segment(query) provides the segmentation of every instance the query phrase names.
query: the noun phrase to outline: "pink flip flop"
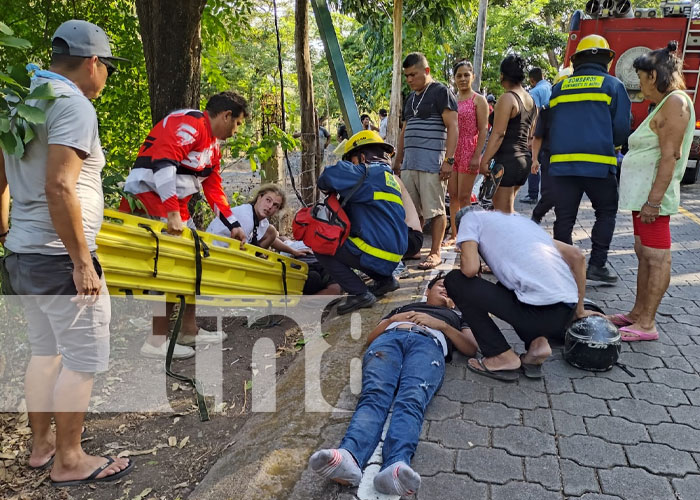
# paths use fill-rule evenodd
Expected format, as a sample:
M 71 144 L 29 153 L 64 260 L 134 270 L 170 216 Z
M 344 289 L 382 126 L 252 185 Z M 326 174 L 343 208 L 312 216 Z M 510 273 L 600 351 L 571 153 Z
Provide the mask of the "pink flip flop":
M 622 313 L 618 313 L 611 316 L 610 317 L 611 322 L 616 326 L 621 327 L 625 327 L 630 325 L 634 323 L 633 321 L 629 319 L 626 315 Z
M 619 329 L 621 336 L 621 340 L 626 342 L 641 341 L 650 341 L 657 340 L 659 337 L 658 331 L 650 332 L 645 332 L 638 330 L 632 329 L 628 327 L 623 327 Z

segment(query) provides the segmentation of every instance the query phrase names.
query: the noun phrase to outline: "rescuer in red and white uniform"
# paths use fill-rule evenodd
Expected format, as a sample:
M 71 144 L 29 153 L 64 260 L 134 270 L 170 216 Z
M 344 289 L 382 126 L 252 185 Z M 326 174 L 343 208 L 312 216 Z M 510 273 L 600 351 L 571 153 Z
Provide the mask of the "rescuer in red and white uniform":
M 177 110 L 168 115 L 151 130 L 140 149 L 134 165 L 125 182 L 124 190 L 140 200 L 149 216 L 158 217 L 168 224 L 168 234 L 180 235 L 190 217 L 187 206 L 192 195 L 202 190 L 207 201 L 215 213 L 231 231 L 231 236 L 245 242 L 245 235 L 238 224 L 230 221 L 232 212 L 222 187 L 220 171 L 220 150 L 218 141 L 227 139 L 234 135 L 248 115 L 247 104 L 244 98 L 234 92 L 224 92 L 210 97 L 204 111 L 189 109 Z M 123 200 L 121 208 L 129 212 L 128 204 Z
M 219 141 L 232 137 L 249 114 L 246 100 L 235 92 L 228 91 L 217 94 L 209 99 L 204 111 L 189 109 L 173 111 L 153 127 L 141 147 L 134 165 L 125 182 L 124 190 L 133 195 L 141 202 L 148 216 L 158 218 L 167 223 L 167 233 L 180 236 L 186 224 L 192 229 L 188 207 L 190 197 L 201 190 L 215 214 L 228 229 L 231 237 L 246 242 L 246 234 L 233 214 L 222 186 Z M 217 343 L 226 339 L 226 334 L 218 331 L 211 332 L 198 327 L 196 323 L 195 308 L 190 306 L 185 311 L 182 332 L 175 347 L 173 359 L 184 359 L 194 355 L 194 350 L 190 347 L 198 342 Z M 144 356 L 161 358 L 166 356 L 168 342 L 169 318 L 174 304 L 168 303 L 165 317 L 153 316 L 153 333 L 140 350 Z M 123 198 L 120 210 L 131 212 L 128 202 Z

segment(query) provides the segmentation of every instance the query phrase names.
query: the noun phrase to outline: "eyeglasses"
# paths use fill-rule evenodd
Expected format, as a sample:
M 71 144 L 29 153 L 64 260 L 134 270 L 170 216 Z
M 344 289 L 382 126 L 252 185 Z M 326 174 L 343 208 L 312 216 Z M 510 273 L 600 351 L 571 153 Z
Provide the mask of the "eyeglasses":
M 112 63 L 112 62 L 106 59 L 98 57 L 98 59 L 107 69 L 108 77 L 112 76 L 117 70 L 117 69 Z

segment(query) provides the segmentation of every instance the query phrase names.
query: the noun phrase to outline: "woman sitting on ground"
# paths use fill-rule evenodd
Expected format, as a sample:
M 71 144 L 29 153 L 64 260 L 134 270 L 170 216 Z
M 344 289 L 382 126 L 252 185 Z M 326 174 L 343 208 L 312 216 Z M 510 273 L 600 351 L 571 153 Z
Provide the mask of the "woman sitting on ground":
M 629 150 L 622 161 L 619 195 L 619 208 L 631 210 L 635 237 L 634 250 L 639 262 L 637 274 L 637 290 L 634 307 L 628 314 L 617 314 L 609 318 L 619 327 L 622 341 L 643 341 L 656 340 L 659 336 L 655 323 L 655 315 L 670 282 L 671 250 L 670 215 L 678 213 L 680 200 L 680 183 L 685 171 L 693 138 L 695 115 L 692 101 L 684 90 L 683 62 L 675 54 L 677 47 L 676 42 L 670 42 L 666 48 L 653 51 L 639 57 L 633 63 L 645 98 L 655 104 L 655 108 L 629 138 Z
M 288 253 L 296 258 L 308 255 L 310 251 L 303 249 L 295 249 L 287 245 L 279 238 L 279 234 L 275 227 L 269 223 L 269 218 L 283 210 L 286 204 L 286 195 L 280 187 L 274 184 L 266 184 L 259 187 L 253 194 L 252 201 L 232 208 L 233 225 L 239 224 L 246 234 L 243 243 L 248 243 L 263 248 L 272 248 L 278 251 Z M 207 228 L 207 232 L 226 237 L 230 236 L 230 231 L 220 219 L 216 217 Z

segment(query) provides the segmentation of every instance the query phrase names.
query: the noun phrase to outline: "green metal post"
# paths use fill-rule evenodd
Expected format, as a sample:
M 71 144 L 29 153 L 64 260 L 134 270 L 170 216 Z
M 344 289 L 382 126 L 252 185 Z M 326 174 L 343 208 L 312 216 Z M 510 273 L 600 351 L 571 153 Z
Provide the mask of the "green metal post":
M 333 24 L 329 9 L 326 0 L 310 0 L 318 27 L 321 38 L 323 42 L 328 63 L 343 117 L 351 135 L 360 131 L 362 127 L 356 103 Z

